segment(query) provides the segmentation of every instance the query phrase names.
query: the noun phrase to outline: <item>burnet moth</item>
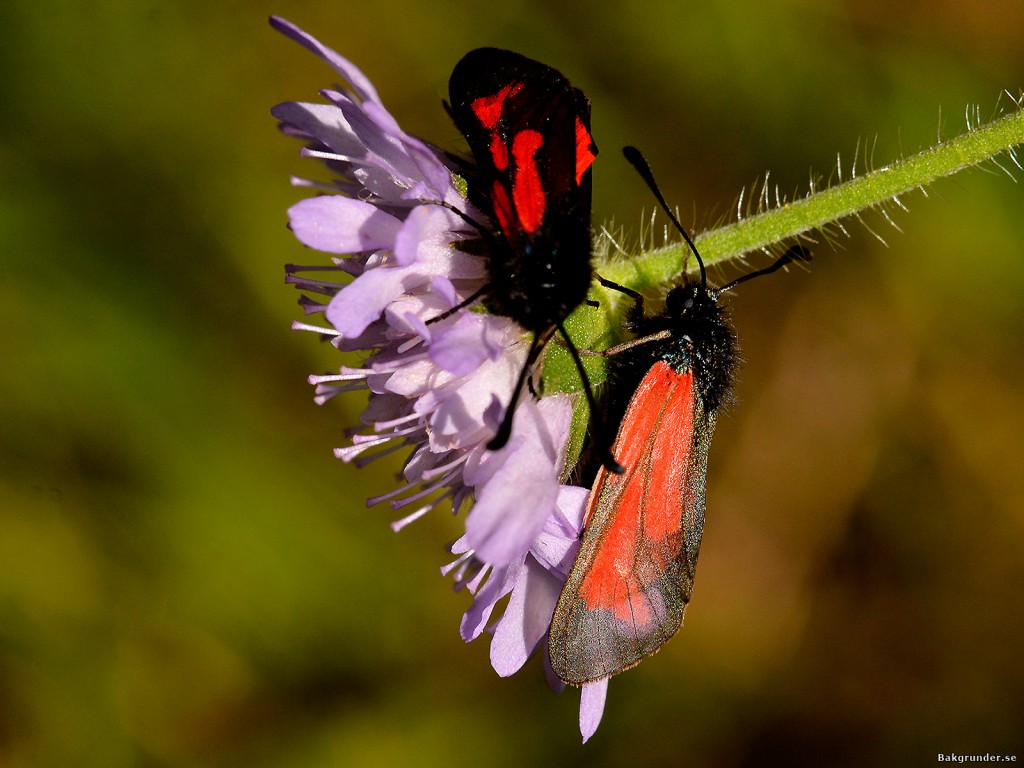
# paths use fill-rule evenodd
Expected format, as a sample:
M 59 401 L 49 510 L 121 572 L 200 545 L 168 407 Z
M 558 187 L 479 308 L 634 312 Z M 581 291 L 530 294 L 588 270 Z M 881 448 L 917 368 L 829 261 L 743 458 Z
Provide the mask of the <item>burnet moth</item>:
M 603 353 L 611 357 L 613 389 L 609 410 L 625 410 L 612 450 L 626 471 L 619 476 L 600 468 L 591 490 L 585 515 L 581 548 L 557 604 L 548 637 L 549 659 L 554 672 L 565 682 L 578 685 L 606 678 L 633 666 L 657 650 L 679 630 L 691 594 L 705 517 L 705 490 L 708 452 L 719 409 L 729 401 L 737 355 L 737 340 L 724 307 L 717 302 L 721 294 L 748 279 L 774 271 L 793 261 L 807 261 L 811 254 L 801 246 L 792 247 L 767 268 L 743 276 L 720 288 L 709 287 L 703 261 L 689 236 L 667 206 L 642 155 L 629 146 L 623 151 L 650 187 L 692 251 L 700 270 L 700 278 L 670 290 L 663 314 L 645 317 L 641 294 L 616 286 L 636 301 L 628 322 L 636 337 Z
M 591 167 L 598 151 L 590 131 L 590 101 L 557 70 L 514 52 L 485 47 L 469 52 L 455 67 L 449 80 L 450 114 L 469 145 L 476 167 L 465 172 L 470 200 L 496 226 L 493 230 L 466 219 L 481 231 L 485 243 L 488 280 L 483 289 L 434 321 L 476 300 L 482 300 L 489 311 L 510 318 L 534 335 L 501 424 L 487 448 L 500 449 L 510 437 L 516 403 L 547 342 L 558 332 L 578 369 L 592 415 L 604 465 L 613 471 L 622 471 L 608 451 L 608 441 L 603 439 L 599 411 L 578 351 L 564 329 L 564 320 L 585 300 L 593 279 L 591 228 Z

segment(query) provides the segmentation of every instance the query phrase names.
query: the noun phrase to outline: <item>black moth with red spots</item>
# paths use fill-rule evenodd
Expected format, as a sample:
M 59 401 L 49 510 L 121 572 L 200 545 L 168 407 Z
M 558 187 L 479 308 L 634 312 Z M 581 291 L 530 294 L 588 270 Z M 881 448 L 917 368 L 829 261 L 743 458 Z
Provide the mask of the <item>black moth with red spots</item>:
M 484 231 L 489 282 L 480 295 L 489 311 L 512 319 L 534 335 L 530 350 L 498 433 L 488 446 L 494 450 L 504 445 L 510 436 L 513 411 L 528 376 L 545 345 L 556 332 L 561 334 L 579 370 L 593 412 L 593 397 L 576 349 L 566 335 L 563 324 L 568 315 L 585 300 L 593 278 L 591 228 L 591 166 L 598 151 L 590 131 L 590 101 L 557 70 L 510 51 L 483 47 L 467 54 L 456 66 L 449 81 L 450 112 L 457 127 L 466 138 L 477 167 L 466 172 L 470 199 L 493 223 L 494 231 Z M 605 447 L 605 464 L 618 469 Z
M 511 318 L 533 333 L 546 334 L 584 300 L 592 280 L 591 255 L 591 165 L 597 152 L 590 133 L 590 101 L 558 71 L 513 52 L 484 47 L 470 52 L 456 65 L 449 82 L 452 118 L 467 140 L 479 170 L 479 180 L 470 191 L 474 202 L 499 226 L 488 256 L 489 288 L 486 303 L 491 311 Z

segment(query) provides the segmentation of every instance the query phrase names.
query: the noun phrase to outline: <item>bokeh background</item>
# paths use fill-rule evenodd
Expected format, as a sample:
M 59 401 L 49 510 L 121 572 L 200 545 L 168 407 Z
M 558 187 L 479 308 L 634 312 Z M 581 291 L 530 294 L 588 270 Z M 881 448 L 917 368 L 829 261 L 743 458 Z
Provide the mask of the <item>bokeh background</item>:
M 908 198 L 896 232 L 875 214 L 865 218 L 888 246 L 855 221 L 836 248 L 819 248 L 812 268 L 749 283 L 730 300 L 745 351 L 737 407 L 722 420 L 711 455 L 707 525 L 695 595 L 684 630 L 663 652 L 613 681 L 603 725 L 590 744 L 579 746 L 576 693 L 550 694 L 536 662 L 506 681 L 489 670 L 486 641 L 464 646 L 456 629 L 467 600 L 437 574 L 461 522 L 442 514 L 392 535 L 389 510 L 365 510 L 362 498 L 388 488 L 397 464 L 362 473 L 331 458 L 362 403 L 358 396 L 315 407 L 304 376 L 339 364 L 330 347 L 289 329 L 299 295 L 283 284 L 283 262 L 311 260 L 285 228 L 285 208 L 301 196 L 287 177 L 318 172 L 276 128 L 267 110 L 278 101 L 315 98 L 333 72 L 265 24 L 271 11 L 296 21 L 361 65 L 406 129 L 452 149 L 463 145 L 440 106 L 451 67 L 468 48 L 490 44 L 518 49 L 562 69 L 592 97 L 600 156 L 595 171 L 595 222 L 613 221 L 635 235 L 653 201 L 617 152 L 625 142 L 644 148 L 667 194 L 700 229 L 732 215 L 737 194 L 766 173 L 789 194 L 871 145 L 876 167 L 963 130 L 966 104 L 992 115 L 1001 90 L 1024 87 L 1024 5 L 1004 0 L 904 2 L 574 2 L 570 0 L 311 2 L 6 1 L 0 24 L 0 766 L 450 766 L 454 764 L 622 766 L 933 765 L 939 752 L 1024 754 L 1024 240 L 1024 188 L 995 168 L 968 172 Z

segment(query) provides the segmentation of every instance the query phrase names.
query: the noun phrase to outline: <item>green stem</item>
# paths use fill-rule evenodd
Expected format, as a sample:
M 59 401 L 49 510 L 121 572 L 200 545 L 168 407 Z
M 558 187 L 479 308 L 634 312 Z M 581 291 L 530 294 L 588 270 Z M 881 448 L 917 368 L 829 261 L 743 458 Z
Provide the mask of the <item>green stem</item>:
M 747 217 L 727 226 L 705 232 L 693 238 L 707 266 L 730 261 L 752 251 L 779 246 L 784 241 L 869 209 L 899 202 L 900 196 L 916 189 L 922 189 L 938 179 L 993 158 L 1006 151 L 1017 164 L 1012 148 L 1024 142 L 1024 109 L 1013 113 L 928 149 L 913 156 L 799 199 Z M 607 278 L 638 290 L 671 284 L 682 274 L 687 251 L 686 246 L 680 243 L 642 253 L 631 259 L 599 266 L 600 273 Z

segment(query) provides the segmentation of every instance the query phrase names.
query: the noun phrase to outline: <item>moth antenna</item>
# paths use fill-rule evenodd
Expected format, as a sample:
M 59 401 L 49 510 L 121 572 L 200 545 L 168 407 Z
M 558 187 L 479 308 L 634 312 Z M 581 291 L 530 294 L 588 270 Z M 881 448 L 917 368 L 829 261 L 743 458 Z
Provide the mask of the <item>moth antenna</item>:
M 768 267 L 740 276 L 719 289 L 719 292 L 725 292 L 739 284 L 751 279 L 772 273 L 793 262 L 809 262 L 812 257 L 811 251 L 801 243 L 791 246 Z
M 706 289 L 707 279 L 705 265 L 692 239 L 686 230 L 669 207 L 654 178 L 652 170 L 642 153 L 635 147 L 626 145 L 623 149 L 623 155 L 636 170 L 648 186 L 671 221 L 681 234 L 684 240 L 696 258 L 699 266 L 701 278 L 701 286 Z

